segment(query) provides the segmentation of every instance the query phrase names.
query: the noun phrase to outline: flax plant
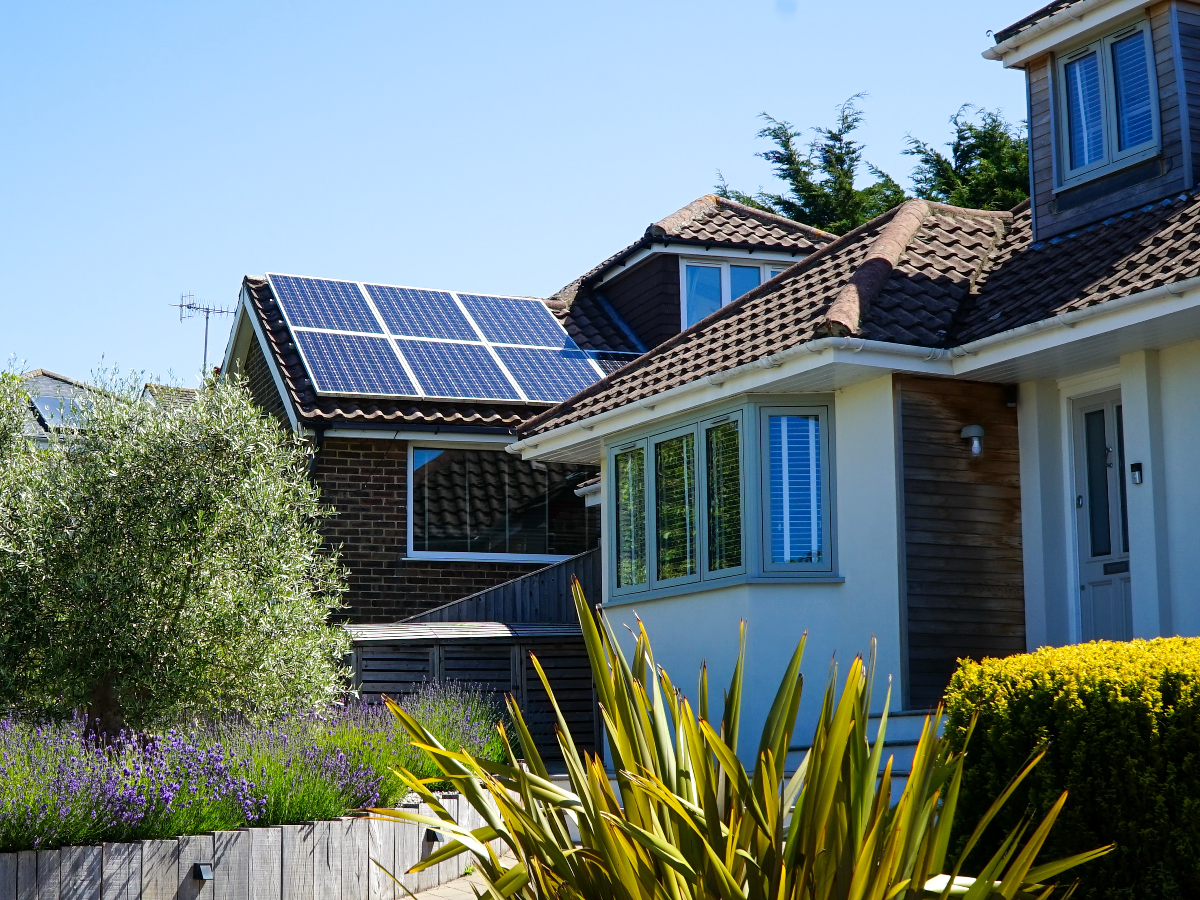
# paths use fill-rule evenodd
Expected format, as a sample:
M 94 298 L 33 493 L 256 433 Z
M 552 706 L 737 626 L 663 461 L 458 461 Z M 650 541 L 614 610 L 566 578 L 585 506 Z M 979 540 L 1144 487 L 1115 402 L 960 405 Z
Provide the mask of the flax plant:
M 718 725 L 709 721 L 707 676 L 701 668 L 696 710 L 654 662 L 649 638 L 639 622 L 632 664 L 625 658 L 605 618 L 594 619 L 576 580 L 573 590 L 606 728 L 612 779 L 600 757 L 579 753 L 541 665 L 535 665 L 557 713 L 559 744 L 567 766 L 568 784 L 552 780 L 515 703 L 509 704 L 517 745 L 503 732 L 509 762 L 498 764 L 444 748 L 418 719 L 391 703 L 391 710 L 441 770 L 437 780 L 453 783 L 485 823 L 474 830 L 458 825 L 420 778 L 402 770 L 397 772 L 435 813 L 376 810 L 374 814 L 420 823 L 448 835 L 447 845 L 412 868 L 415 872 L 468 851 L 484 880 L 480 896 L 531 900 L 883 900 L 962 896 L 969 900 L 1029 898 L 1045 900 L 1057 894 L 1056 876 L 1107 851 L 1107 847 L 1035 866 L 1036 858 L 1066 798 L 1065 792 L 1040 823 L 1024 818 L 972 878 L 960 869 L 990 822 L 1041 756 L 1033 757 L 989 809 L 953 861 L 949 844 L 965 756 L 951 751 L 937 732 L 939 713 L 926 721 L 904 788 L 892 797 L 892 760 L 883 761 L 886 715 L 872 742 L 868 719 L 873 661 L 854 660 L 839 693 L 836 670 L 830 674 L 812 744 L 789 776 L 786 769 L 801 696 L 803 639 L 794 652 L 769 713 L 749 773 L 738 758 L 746 631 Z

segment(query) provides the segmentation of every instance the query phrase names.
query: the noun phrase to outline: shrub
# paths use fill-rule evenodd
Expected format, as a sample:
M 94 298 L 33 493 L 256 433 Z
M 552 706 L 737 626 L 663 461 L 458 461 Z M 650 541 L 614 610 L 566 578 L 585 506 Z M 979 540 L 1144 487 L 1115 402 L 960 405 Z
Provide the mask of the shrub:
M 968 822 L 986 808 L 990 798 L 1039 747 L 1046 747 L 1046 757 L 1020 788 L 1016 803 L 996 824 L 1010 827 L 1025 807 L 1044 812 L 1065 789 L 1072 797 L 1047 845 L 1048 852 L 1060 855 L 1115 841 L 1114 852 L 1082 870 L 1081 897 L 1109 900 L 1190 898 L 1200 896 L 1200 639 L 1169 638 L 1125 643 L 1100 642 L 1060 648 L 1045 648 L 1029 654 L 962 664 L 948 689 L 946 737 L 956 749 L 964 745 L 972 717 L 979 716 L 969 745 L 960 804 Z
M 45 450 L 13 435 L 29 402 L 18 382 L 7 376 L 0 383 L 0 523 L 0 709 L 12 706 L 37 719 L 87 708 L 99 728 L 114 735 L 124 727 L 149 728 L 180 719 L 224 714 L 277 715 L 334 700 L 343 690 L 342 657 L 349 645 L 343 629 L 326 624 L 340 603 L 342 575 L 335 556 L 322 546 L 318 522 L 327 514 L 307 476 L 308 449 L 256 408 L 240 384 L 209 381 L 191 404 L 165 410 L 140 397 L 136 383 L 110 383 L 76 410 L 72 428 L 59 431 Z
M 414 748 L 396 718 L 381 704 L 353 703 L 258 724 L 237 718 L 141 736 L 126 732 L 107 742 L 88 732 L 82 719 L 37 725 L 12 717 L 0 721 L 0 851 L 177 836 L 254 825 L 287 824 L 338 817 L 361 807 L 398 804 L 410 789 L 391 769 L 403 766 L 436 775 L 426 755 Z M 495 725 L 503 715 L 497 698 L 472 685 L 431 683 L 401 703 L 424 716 L 443 743 L 484 759 L 502 760 L 502 746 Z
M 464 852 L 473 853 L 485 883 L 482 897 L 539 900 L 915 900 L 933 893 L 946 900 L 953 892 L 975 900 L 1060 897 L 1052 878 L 1105 852 L 1106 848 L 1036 865 L 1043 843 L 1067 797 L 1064 793 L 1035 829 L 1027 820 L 1002 842 L 973 878 L 961 874 L 961 862 L 976 840 L 969 838 L 957 863 L 946 853 L 959 793 L 963 756 L 950 750 L 927 719 L 905 788 L 891 804 L 891 761 L 882 761 L 886 721 L 872 743 L 868 730 L 873 661 L 853 660 L 841 691 L 832 672 L 811 746 L 792 775 L 784 774 L 800 700 L 802 640 L 781 679 L 750 772 L 737 756 L 746 628 L 719 724 L 708 720 L 708 684 L 702 667 L 695 709 L 654 661 L 647 633 L 640 627 L 631 666 L 605 620 L 595 622 L 576 580 L 572 589 L 604 718 L 615 788 L 600 756 L 579 754 L 543 670 L 534 662 L 556 713 L 559 746 L 567 765 L 568 783 L 552 781 L 513 699 L 508 703 L 520 752 L 509 745 L 506 764 L 487 763 L 447 748 L 409 712 L 391 703 L 390 707 L 486 824 L 471 831 L 457 823 L 412 773 L 400 773 L 435 815 L 400 808 L 384 815 L 438 829 L 454 838 L 409 871 L 421 871 Z M 981 819 L 976 837 L 1008 797 L 1005 790 Z M 516 859 L 502 862 L 493 843 L 502 844 Z M 1015 785 L 1032 770 L 1036 758 L 1014 780 Z

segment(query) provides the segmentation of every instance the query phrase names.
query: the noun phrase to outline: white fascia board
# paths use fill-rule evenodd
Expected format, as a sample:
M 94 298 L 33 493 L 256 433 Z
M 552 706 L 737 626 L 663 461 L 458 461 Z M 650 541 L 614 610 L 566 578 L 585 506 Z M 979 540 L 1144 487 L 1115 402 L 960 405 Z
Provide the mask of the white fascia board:
M 666 253 L 683 256 L 707 257 L 733 259 L 743 259 L 761 262 L 783 262 L 790 265 L 800 261 L 811 253 L 802 251 L 753 250 L 735 249 L 717 245 L 707 248 L 702 245 L 669 243 L 655 243 L 636 252 L 621 263 L 615 265 L 597 284 L 601 285 L 621 275 L 652 255 Z
M 257 317 L 250 308 L 247 300 L 243 305 L 254 333 L 254 337 L 259 343 L 260 350 L 263 354 L 294 433 L 298 435 L 307 435 L 310 430 L 301 428 L 294 407 L 263 331 Z
M 324 431 L 325 438 L 362 438 L 382 440 L 403 440 L 431 444 L 497 444 L 502 446 L 512 443 L 512 436 L 503 434 L 477 434 L 462 432 L 436 432 L 432 430 L 422 430 L 400 426 L 395 429 L 372 429 L 331 426 Z
M 1102 31 L 1111 27 L 1121 18 L 1144 14 L 1146 3 L 1142 0 L 1082 0 L 985 51 L 981 54 L 988 60 L 1001 60 L 1005 68 L 1022 67 L 1028 62 L 1062 46 L 1086 41 L 1089 37 L 1098 37 Z
M 512 444 L 506 449 L 527 459 L 535 459 L 562 451 L 574 444 L 587 443 L 661 419 L 746 393 L 786 392 L 788 383 L 827 368 L 842 367 L 859 369 L 852 381 L 899 370 L 922 374 L 951 376 L 951 363 L 944 351 L 852 338 L 823 338 L 790 348 L 768 357 L 667 390 L 661 393 Z

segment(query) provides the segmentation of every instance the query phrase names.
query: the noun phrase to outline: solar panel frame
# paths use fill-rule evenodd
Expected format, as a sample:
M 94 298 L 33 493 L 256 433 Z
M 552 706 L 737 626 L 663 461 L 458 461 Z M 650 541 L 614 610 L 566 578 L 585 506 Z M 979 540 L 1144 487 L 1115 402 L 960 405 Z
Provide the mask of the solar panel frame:
M 386 333 L 357 283 L 336 280 L 268 273 L 267 277 L 274 296 L 290 329 L 311 328 L 323 331 L 334 331 L 368 333 L 382 336 Z M 317 306 L 312 303 L 315 293 L 318 299 L 335 301 Z M 319 297 L 321 292 L 327 293 L 326 297 Z
M 314 390 L 319 394 L 547 404 L 559 402 L 591 384 L 618 366 L 639 354 L 581 350 L 554 314 L 538 299 L 503 295 L 475 294 L 363 282 L 348 282 L 268 273 L 277 299 L 281 288 L 295 292 L 301 301 L 279 301 Z M 334 316 L 322 308 L 310 309 L 312 298 L 298 294 L 306 281 L 318 285 L 317 300 L 330 293 L 344 305 Z M 338 378 L 328 357 L 334 344 L 350 349 L 344 358 L 359 368 Z M 395 362 L 378 355 L 385 341 Z M 298 324 L 292 320 L 326 322 L 325 327 Z M 366 347 L 372 348 L 370 361 L 361 359 Z
M 301 329 L 293 332 L 299 352 L 314 389 L 319 394 L 389 397 L 400 396 L 420 396 L 405 369 L 400 365 L 390 337 Z M 339 363 L 336 367 L 331 363 L 334 358 Z

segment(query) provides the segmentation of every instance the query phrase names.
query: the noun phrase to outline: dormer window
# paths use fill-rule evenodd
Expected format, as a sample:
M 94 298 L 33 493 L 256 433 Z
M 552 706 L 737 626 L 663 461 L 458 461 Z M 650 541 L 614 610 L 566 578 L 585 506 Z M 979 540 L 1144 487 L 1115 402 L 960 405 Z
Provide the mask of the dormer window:
M 690 327 L 728 303 L 735 300 L 786 269 L 788 264 L 775 262 L 762 264 L 746 260 L 726 261 L 684 259 L 680 260 L 681 272 L 681 314 L 683 330 Z
M 1067 186 L 1124 165 L 1156 155 L 1158 148 L 1156 88 L 1151 68 L 1153 58 L 1148 24 L 1142 21 L 1059 57 L 1058 70 L 1062 113 L 1060 119 L 1062 175 L 1061 186 Z

